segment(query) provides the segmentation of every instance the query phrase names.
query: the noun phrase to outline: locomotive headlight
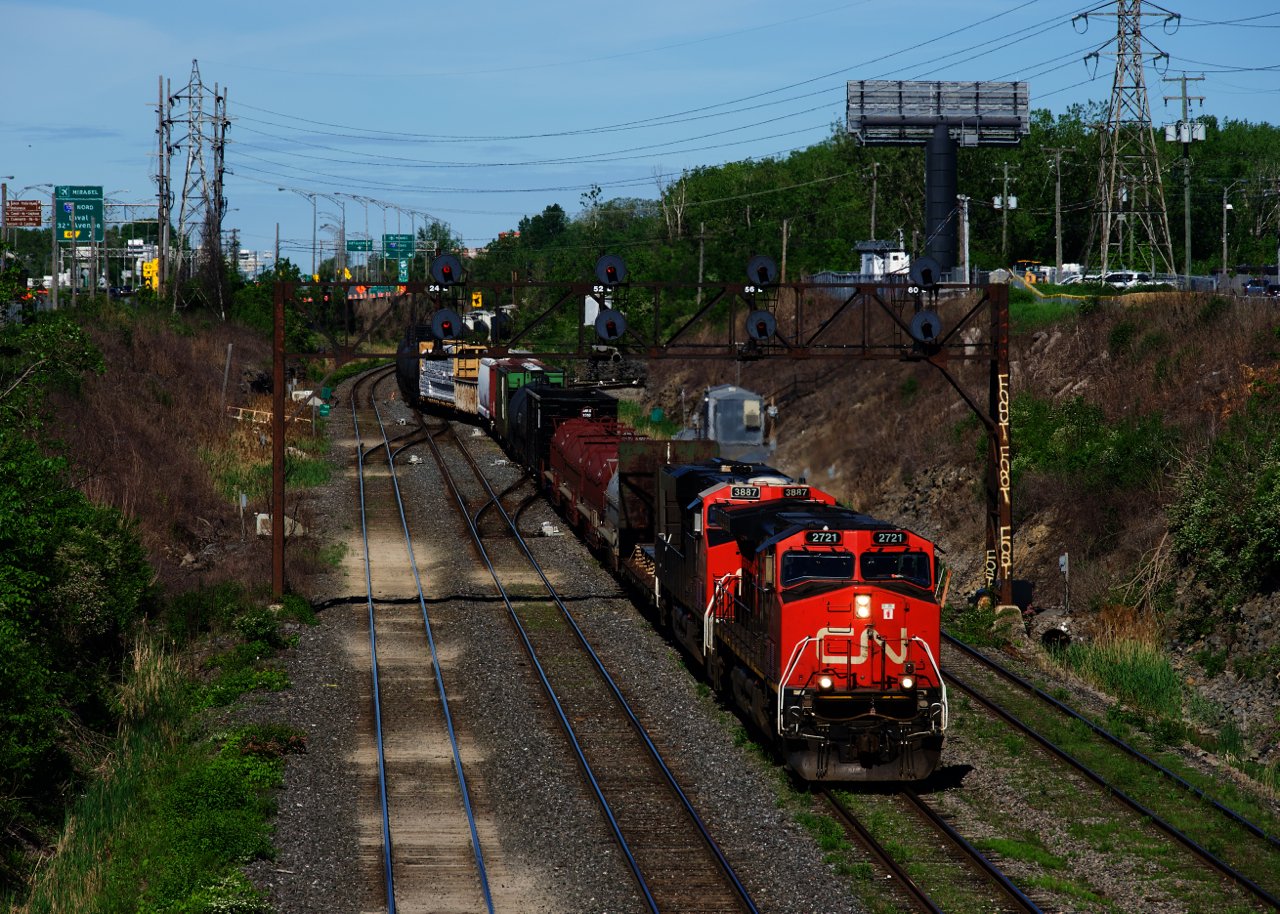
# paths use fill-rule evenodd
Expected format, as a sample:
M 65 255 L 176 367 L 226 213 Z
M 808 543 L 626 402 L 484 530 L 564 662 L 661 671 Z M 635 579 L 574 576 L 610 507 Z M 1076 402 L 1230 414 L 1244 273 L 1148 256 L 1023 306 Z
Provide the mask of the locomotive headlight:
M 818 683 L 819 690 L 824 692 L 829 691 L 834 687 L 834 680 L 828 676 L 823 676 L 819 678 Z
M 905 691 L 908 691 L 914 688 L 915 684 L 915 677 L 910 675 L 905 675 L 900 678 L 900 688 Z
M 871 597 L 867 594 L 860 594 L 855 596 L 855 613 L 857 617 L 862 619 L 869 618 L 871 614 Z

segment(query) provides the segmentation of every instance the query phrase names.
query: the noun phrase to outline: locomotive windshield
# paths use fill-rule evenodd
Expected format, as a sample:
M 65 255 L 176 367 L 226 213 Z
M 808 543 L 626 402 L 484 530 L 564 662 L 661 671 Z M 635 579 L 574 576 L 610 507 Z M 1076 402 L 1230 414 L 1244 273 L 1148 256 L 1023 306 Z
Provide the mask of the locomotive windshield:
M 926 589 L 931 587 L 930 563 L 927 554 L 920 552 L 868 552 L 861 555 L 861 576 L 864 581 L 885 580 L 904 580 Z
M 815 580 L 852 580 L 854 572 L 854 555 L 841 552 L 798 552 L 790 551 L 783 554 L 781 572 L 781 583 L 784 588 L 804 581 Z

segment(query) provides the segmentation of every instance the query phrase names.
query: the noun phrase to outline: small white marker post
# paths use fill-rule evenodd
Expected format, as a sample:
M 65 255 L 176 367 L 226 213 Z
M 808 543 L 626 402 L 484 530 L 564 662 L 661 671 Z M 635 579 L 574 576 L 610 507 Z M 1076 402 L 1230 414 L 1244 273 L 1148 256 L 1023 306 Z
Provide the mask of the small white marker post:
M 247 495 L 241 491 L 237 490 L 239 498 L 240 517 L 242 529 L 242 541 L 244 541 L 246 537 L 246 531 L 244 515 L 244 510 L 247 505 Z
M 1069 612 L 1069 554 L 1062 554 L 1059 559 L 1060 569 L 1064 576 L 1064 613 Z

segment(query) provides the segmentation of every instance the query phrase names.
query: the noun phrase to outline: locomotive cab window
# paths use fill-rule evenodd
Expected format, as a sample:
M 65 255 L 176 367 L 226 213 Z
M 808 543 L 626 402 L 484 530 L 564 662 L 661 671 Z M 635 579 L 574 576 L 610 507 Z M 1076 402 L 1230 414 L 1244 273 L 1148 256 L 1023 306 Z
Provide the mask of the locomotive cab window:
M 816 580 L 852 580 L 854 573 L 854 556 L 844 552 L 805 552 L 788 551 L 783 556 L 781 566 L 781 586 L 786 587 L 805 581 Z
M 887 580 L 904 580 L 923 588 L 930 588 L 932 582 L 929 557 L 925 552 L 871 552 L 863 553 L 860 559 L 861 576 L 864 581 Z

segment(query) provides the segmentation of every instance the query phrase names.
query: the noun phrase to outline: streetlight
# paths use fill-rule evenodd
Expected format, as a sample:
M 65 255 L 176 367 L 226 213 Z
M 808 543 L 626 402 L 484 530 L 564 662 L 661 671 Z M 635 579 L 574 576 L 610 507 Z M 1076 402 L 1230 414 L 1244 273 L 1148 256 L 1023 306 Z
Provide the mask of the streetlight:
M 341 210 L 341 236 L 339 240 L 340 244 L 335 245 L 335 279 L 342 278 L 336 274 L 339 268 L 345 268 L 346 264 L 345 251 L 345 202 L 340 200 L 335 196 L 322 193 L 318 194 L 323 197 L 339 206 Z
M 1223 188 L 1222 217 L 1222 276 L 1220 289 L 1226 286 L 1227 280 L 1228 249 L 1227 244 L 1228 235 L 1227 230 L 1227 214 L 1233 208 L 1228 201 L 1228 194 L 1236 185 L 1247 184 L 1249 179 L 1245 178 L 1239 179 L 1229 184 L 1209 178 L 1210 183 L 1217 184 Z
M 294 188 L 278 187 L 278 191 L 290 191 L 310 200 L 313 207 L 313 257 L 311 273 L 314 276 L 316 272 L 316 249 L 317 241 L 316 237 L 317 227 L 316 194 L 307 192 Z

